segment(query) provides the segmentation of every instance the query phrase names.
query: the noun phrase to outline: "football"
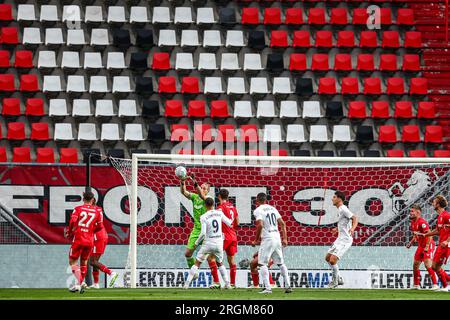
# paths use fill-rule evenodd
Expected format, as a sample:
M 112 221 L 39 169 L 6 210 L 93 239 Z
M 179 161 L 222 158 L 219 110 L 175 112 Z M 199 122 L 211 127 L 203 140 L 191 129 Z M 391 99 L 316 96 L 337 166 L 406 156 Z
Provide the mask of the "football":
M 178 166 L 175 170 L 175 174 L 179 179 L 184 180 L 187 178 L 187 172 L 186 168 L 182 166 Z

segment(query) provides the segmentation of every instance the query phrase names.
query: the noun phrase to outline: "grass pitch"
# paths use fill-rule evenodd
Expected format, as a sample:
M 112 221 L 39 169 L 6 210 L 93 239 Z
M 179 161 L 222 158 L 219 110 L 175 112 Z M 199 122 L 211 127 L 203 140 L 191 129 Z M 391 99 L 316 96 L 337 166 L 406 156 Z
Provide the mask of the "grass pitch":
M 274 289 L 272 295 L 263 295 L 258 293 L 259 289 L 210 290 L 212 289 L 192 289 L 188 290 L 178 289 L 116 289 L 89 289 L 83 294 L 70 292 L 66 289 L 0 289 L 0 300 L 283 300 L 287 299 L 292 300 L 450 300 L 450 292 L 433 292 L 429 290 L 389 290 L 379 289 L 369 290 L 347 289 L 308 289 L 296 288 L 291 294 L 285 294 L 282 289 Z

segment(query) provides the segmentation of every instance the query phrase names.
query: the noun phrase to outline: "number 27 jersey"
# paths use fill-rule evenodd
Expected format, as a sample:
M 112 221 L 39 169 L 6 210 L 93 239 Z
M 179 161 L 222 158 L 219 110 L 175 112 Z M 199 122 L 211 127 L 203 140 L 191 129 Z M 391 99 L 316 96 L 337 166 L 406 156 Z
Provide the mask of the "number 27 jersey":
M 101 209 L 99 207 L 88 205 L 81 205 L 76 207 L 75 207 L 70 220 L 69 226 L 70 230 L 74 230 L 74 235 L 73 242 L 82 245 L 89 246 L 93 246 L 94 240 L 94 232 L 99 231 L 99 224 L 103 223 L 103 217 L 101 213 Z
M 262 220 L 263 226 L 261 237 L 262 240 L 280 240 L 280 234 L 278 228 L 278 220 L 281 216 L 277 209 L 270 205 L 264 204 L 255 209 L 254 214 L 256 221 Z

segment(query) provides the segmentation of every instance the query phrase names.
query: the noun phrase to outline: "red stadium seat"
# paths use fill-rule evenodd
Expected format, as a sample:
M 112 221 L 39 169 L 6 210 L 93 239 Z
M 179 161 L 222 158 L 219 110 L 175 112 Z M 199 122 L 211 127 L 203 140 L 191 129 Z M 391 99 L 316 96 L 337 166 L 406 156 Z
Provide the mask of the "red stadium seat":
M 159 53 L 154 53 L 153 58 L 152 65 L 152 69 L 155 70 L 169 70 L 170 68 L 170 58 L 169 53 L 161 52 Z
M 355 47 L 355 36 L 353 31 L 345 30 L 341 31 L 339 31 L 338 34 L 337 46 L 340 48 L 345 47 L 350 48 Z
M 224 124 L 218 126 L 217 136 L 216 137 L 216 141 L 223 142 L 232 142 L 236 141 L 236 129 L 234 125 L 230 124 Z
M 24 50 L 20 51 L 16 51 L 15 58 L 15 62 L 14 66 L 17 68 L 33 68 L 33 56 L 32 51 Z
M 3 27 L 2 26 L 0 35 L 1 35 L 0 39 L 0 43 L 6 44 L 15 45 L 19 43 L 18 35 L 18 31 L 16 28 L 12 27 Z
M 194 125 L 194 141 L 209 142 L 213 141 L 212 134 L 212 129 L 210 124 L 198 124 Z
M 391 8 L 380 8 L 380 19 L 381 25 L 391 25 L 392 23 L 392 17 Z
M 24 75 L 21 75 L 20 80 L 20 91 L 30 92 L 34 92 L 39 91 L 38 80 L 37 75 L 33 74 L 28 74 Z
M 3 101 L 2 115 L 5 116 L 17 116 L 21 115 L 20 100 L 19 98 L 4 98 Z
M 308 20 L 309 24 L 315 24 L 322 25 L 326 23 L 325 18 L 325 9 L 323 8 L 311 8 L 309 9 Z
M 241 125 L 240 129 L 240 136 L 239 141 L 242 142 L 258 142 L 259 138 L 258 137 L 258 130 L 257 126 L 252 124 L 247 124 L 249 125 Z
M 349 104 L 348 114 L 348 118 L 351 119 L 363 119 L 367 118 L 366 109 L 366 102 L 364 101 L 351 101 Z
M 17 147 L 13 148 L 13 162 L 16 163 L 27 163 L 31 162 L 31 152 L 29 147 Z
M 8 128 L 7 139 L 10 140 L 24 140 L 25 138 L 25 126 L 23 122 L 11 122 L 9 123 L 8 124 Z
M 188 117 L 203 118 L 207 117 L 206 116 L 206 104 L 204 100 L 190 100 L 188 104 Z
M 284 149 L 274 149 L 276 150 L 271 150 L 270 155 L 273 156 L 279 156 L 283 157 L 284 156 L 288 156 L 288 151 Z
M 360 71 L 374 71 L 374 58 L 372 54 L 360 54 L 358 55 L 357 66 L 357 70 Z
M 30 116 L 43 116 L 45 115 L 44 108 L 44 103 L 43 99 L 39 98 L 28 98 L 26 102 L 26 106 L 25 115 Z
M 413 118 L 412 104 L 411 101 L 396 101 L 395 104 L 394 114 L 394 118 L 398 118 L 409 119 Z
M 173 124 L 171 128 L 171 137 L 170 139 L 173 143 L 175 141 L 177 142 L 190 140 L 190 133 L 187 124 Z
M 16 90 L 15 86 L 15 82 L 14 75 L 12 74 L 0 74 L 0 91 L 14 91 Z
M 388 78 L 387 83 L 387 94 L 404 94 L 405 92 L 404 83 L 404 79 L 399 77 L 394 77 L 392 78 Z
M 316 39 L 315 46 L 318 47 L 324 47 L 329 48 L 333 47 L 333 41 L 332 32 L 327 30 L 321 30 L 316 32 Z
M 32 123 L 31 128 L 31 132 L 30 139 L 32 140 L 45 141 L 49 140 L 49 134 L 48 123 L 44 122 L 38 122 L 36 123 Z
M 7 159 L 6 148 L 4 147 L 0 147 L 0 163 L 5 162 L 9 161 Z
M 281 23 L 281 12 L 280 8 L 266 8 L 264 11 L 264 24 L 266 25 L 270 24 L 271 25 L 280 25 Z
M 406 54 L 404 55 L 403 56 L 403 61 L 402 70 L 405 71 L 420 71 L 420 59 L 419 55 L 415 54 Z
M 200 92 L 199 89 L 199 79 L 195 77 L 183 77 L 182 80 L 181 89 L 181 93 L 197 94 Z
M 389 157 L 398 157 L 396 158 L 404 157 L 404 151 L 400 149 L 390 149 L 392 150 L 387 150 L 386 154 L 388 158 Z
M 360 47 L 363 48 L 375 48 L 378 46 L 377 33 L 374 31 L 361 31 L 360 36 Z
M 359 86 L 358 79 L 353 77 L 346 77 L 341 79 L 341 93 L 344 94 L 359 94 Z
M 379 95 L 382 93 L 381 86 L 381 82 L 380 78 L 370 77 L 372 78 L 365 78 L 364 81 L 364 94 L 368 94 Z
M 408 155 L 410 156 L 408 157 L 421 158 L 427 157 L 427 154 L 425 150 L 410 150 Z
M 297 47 L 299 48 L 304 47 L 302 48 L 307 48 L 311 47 L 310 36 L 310 35 L 309 31 L 305 30 L 297 30 L 299 31 L 294 31 L 293 46 L 293 47 Z
M 420 135 L 419 127 L 416 125 L 406 125 L 402 127 L 402 142 L 405 143 L 417 143 L 421 142 Z
M 226 118 L 230 117 L 228 109 L 227 100 L 213 100 L 215 101 L 211 101 L 210 110 L 210 117 L 214 119 L 215 118 Z
M 396 127 L 395 125 L 381 125 L 379 129 L 379 136 L 378 141 L 381 143 L 395 143 L 399 140 L 397 140 Z
M 434 102 L 426 101 L 421 101 L 418 103 L 418 107 L 417 116 L 419 119 L 434 119 L 436 116 L 435 104 Z
M 389 109 L 389 103 L 386 101 L 373 101 L 372 104 L 372 118 L 377 119 L 385 119 L 390 118 Z
M 332 77 L 327 77 L 325 78 L 320 78 L 319 81 L 319 86 L 318 93 L 321 94 L 336 94 L 336 79 Z
M 53 148 L 37 148 L 36 153 L 36 162 L 39 163 L 54 163 L 55 161 L 54 151 Z
M 332 8 L 331 13 L 330 22 L 331 24 L 340 25 L 348 25 L 347 10 L 346 8 Z
M 365 8 L 356 8 L 353 10 L 352 23 L 355 25 L 367 25 L 368 17 L 367 9 Z
M 311 70 L 316 71 L 327 71 L 329 70 L 328 55 L 329 54 L 313 54 L 312 59 Z
M 166 100 L 165 105 L 165 117 L 174 118 L 180 118 L 184 116 L 183 111 L 183 104 L 181 100 Z
M 408 25 L 410 26 L 415 24 L 414 17 L 414 12 L 412 9 L 406 8 L 399 8 L 397 12 L 397 24 L 400 25 Z
M 349 71 L 353 70 L 352 63 L 351 55 L 349 54 L 336 54 L 335 57 L 334 66 L 334 70 L 337 71 Z
M 409 93 L 411 94 L 415 94 L 426 95 L 428 92 L 428 80 L 425 78 L 411 78 L 410 84 L 410 88 Z
M 271 32 L 271 36 L 270 47 L 274 47 L 283 48 L 288 47 L 288 38 L 287 31 L 281 30 L 275 30 Z
M 384 31 L 382 35 L 382 48 L 399 48 L 400 45 L 399 34 L 397 31 Z
M 450 150 L 434 150 L 433 155 L 433 157 L 442 158 L 450 158 Z
M 242 16 L 241 23 L 245 25 L 246 24 L 253 24 L 251 25 L 259 24 L 260 22 L 259 17 L 259 13 L 258 8 L 254 7 L 248 7 L 242 9 Z
M 306 55 L 304 54 L 296 53 L 292 53 L 290 56 L 289 70 L 294 71 L 305 71 L 307 68 L 307 64 Z
M 302 8 L 289 8 L 286 10 L 285 17 L 285 24 L 288 25 L 300 25 L 304 23 L 303 18 Z
M 420 49 L 422 46 L 422 41 L 421 32 L 415 31 L 406 31 L 405 34 L 404 47 L 407 48 L 413 48 Z
M 395 71 L 398 69 L 397 66 L 397 56 L 394 54 L 381 54 L 380 57 L 380 63 L 379 70 L 382 71 Z
M 424 142 L 427 143 L 431 143 L 442 144 L 443 142 L 443 130 L 441 126 L 437 125 L 430 125 L 425 127 L 425 135 Z
M 0 4 L 0 21 L 11 21 L 13 20 L 12 9 L 12 5 L 10 4 Z
M 158 91 L 160 93 L 175 93 L 177 92 L 176 85 L 176 78 L 173 76 L 164 76 L 159 78 Z
M 61 148 L 60 151 L 60 157 L 59 162 L 62 163 L 78 163 L 78 150 L 75 148 Z
M 0 50 L 0 68 L 9 68 L 11 66 L 10 61 L 10 56 L 9 51 L 5 50 Z

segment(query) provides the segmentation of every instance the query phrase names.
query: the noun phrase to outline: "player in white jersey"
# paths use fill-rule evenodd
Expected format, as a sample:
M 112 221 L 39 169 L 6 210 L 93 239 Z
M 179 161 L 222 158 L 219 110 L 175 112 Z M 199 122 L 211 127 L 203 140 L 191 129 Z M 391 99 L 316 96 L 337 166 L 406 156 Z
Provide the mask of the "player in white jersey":
M 222 211 L 214 210 L 214 201 L 211 197 L 207 197 L 205 201 L 206 212 L 200 217 L 201 227 L 201 231 L 199 236 L 195 243 L 195 248 L 203 241 L 202 245 L 197 254 L 195 264 L 190 268 L 189 275 L 184 286 L 185 289 L 188 289 L 190 284 L 196 275 L 202 262 L 206 260 L 209 255 L 213 255 L 215 256 L 219 271 L 225 283 L 225 288 L 230 289 L 230 283 L 225 266 L 223 264 L 223 241 L 222 222 L 231 227 L 233 222 L 233 221 L 226 216 Z
M 343 279 L 339 275 L 339 269 L 337 263 L 351 246 L 353 242 L 353 235 L 358 223 L 358 219 L 344 204 L 345 197 L 344 193 L 340 191 L 336 191 L 332 199 L 333 205 L 337 207 L 338 211 L 338 223 L 337 228 L 332 228 L 333 236 L 338 232 L 338 237 L 328 251 L 325 258 L 332 270 L 332 281 L 328 284 L 329 288 L 335 288 L 339 285 L 343 285 Z
M 277 209 L 267 204 L 267 195 L 264 193 L 258 193 L 256 200 L 257 207 L 254 212 L 257 230 L 256 231 L 256 238 L 252 245 L 261 244 L 258 253 L 258 264 L 260 267 L 261 275 L 264 287 L 260 292 L 265 294 L 273 292 L 269 281 L 269 274 L 268 265 L 271 258 L 274 264 L 278 265 L 284 281 L 285 292 L 288 293 L 292 292 L 290 285 L 290 280 L 288 274 L 288 270 L 284 262 L 283 253 L 282 248 L 288 245 L 287 236 L 286 225 Z M 277 226 L 280 225 L 282 232 L 283 240 L 281 240 L 280 233 Z

